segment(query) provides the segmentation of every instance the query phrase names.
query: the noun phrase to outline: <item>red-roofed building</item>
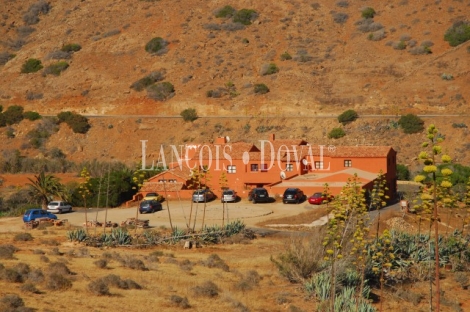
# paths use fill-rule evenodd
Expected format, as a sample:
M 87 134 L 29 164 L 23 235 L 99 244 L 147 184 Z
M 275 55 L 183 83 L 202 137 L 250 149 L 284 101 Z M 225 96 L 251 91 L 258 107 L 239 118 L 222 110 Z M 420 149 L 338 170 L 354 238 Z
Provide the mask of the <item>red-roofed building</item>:
M 325 183 L 328 183 L 330 190 L 334 195 L 339 193 L 348 180 L 356 174 L 361 182 L 364 188 L 371 188 L 380 171 L 386 178 L 389 196 L 396 194 L 396 153 L 391 146 L 329 146 L 321 145 L 313 146 L 302 140 L 276 140 L 273 134 L 266 140 L 260 140 L 258 145 L 242 142 L 227 143 L 226 138 L 217 138 L 213 144 L 190 145 L 190 151 L 185 152 L 186 160 L 169 165 L 170 169 L 153 177 L 146 182 L 142 188 L 143 196 L 148 192 L 168 193 L 171 197 L 190 198 L 193 188 L 190 184 L 191 176 L 191 168 L 206 168 L 209 177 L 206 184 L 220 197 L 221 185 L 220 179 L 224 172 L 229 188 L 234 189 L 242 197 L 246 197 L 250 189 L 261 186 L 267 188 L 271 196 L 282 195 L 287 187 L 299 187 L 308 195 L 323 191 Z

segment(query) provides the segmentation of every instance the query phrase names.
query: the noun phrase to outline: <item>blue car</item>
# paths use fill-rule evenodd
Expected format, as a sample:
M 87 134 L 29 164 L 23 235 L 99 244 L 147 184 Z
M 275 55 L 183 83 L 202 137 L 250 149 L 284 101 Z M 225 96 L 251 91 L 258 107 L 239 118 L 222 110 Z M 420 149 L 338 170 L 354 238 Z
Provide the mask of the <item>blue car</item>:
M 28 222 L 33 221 L 40 218 L 45 218 L 57 220 L 57 216 L 47 211 L 40 208 L 35 208 L 37 209 L 31 209 L 27 210 L 23 216 L 23 220 L 24 222 Z
M 153 213 L 157 211 L 162 210 L 162 205 L 159 201 L 155 200 L 145 200 L 140 203 L 139 210 L 140 213 Z

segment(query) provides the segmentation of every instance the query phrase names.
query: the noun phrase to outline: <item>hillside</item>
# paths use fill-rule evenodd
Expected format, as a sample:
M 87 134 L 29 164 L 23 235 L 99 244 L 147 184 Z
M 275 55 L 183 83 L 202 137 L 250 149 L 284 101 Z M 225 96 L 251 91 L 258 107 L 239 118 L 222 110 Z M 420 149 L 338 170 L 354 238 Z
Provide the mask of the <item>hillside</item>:
M 411 1 L 347 1 L 329 2 L 283 1 L 269 4 L 253 1 L 222 2 L 218 1 L 81 1 L 77 0 L 44 2 L 8 0 L 2 8 L 0 53 L 16 55 L 0 68 L 0 106 L 20 105 L 43 114 L 54 114 L 69 110 L 84 114 L 178 116 L 183 109 L 195 107 L 200 117 L 237 116 L 223 119 L 200 119 L 191 124 L 178 119 L 128 117 L 92 119 L 92 127 L 87 135 L 74 134 L 64 126 L 46 142 L 45 148 L 59 147 L 72 160 L 95 159 L 117 159 L 131 163 L 140 157 L 140 140 L 148 139 L 153 144 L 182 144 L 186 142 L 208 142 L 218 135 L 228 135 L 234 140 L 254 141 L 266 138 L 268 132 L 275 132 L 279 138 L 305 138 L 313 144 L 390 144 L 399 151 L 399 162 L 408 164 L 418 151 L 423 135 L 406 135 L 389 125 L 398 118 L 363 118 L 345 127 L 347 137 L 332 141 L 327 138 L 327 131 L 338 124 L 335 117 L 346 109 L 354 109 L 361 115 L 442 114 L 467 115 L 470 86 L 468 42 L 453 48 L 443 40 L 445 32 L 455 21 L 465 19 L 469 8 L 467 1 L 437 1 L 427 4 Z M 453 129 L 452 123 L 470 123 L 467 117 L 424 118 L 427 123 L 434 122 L 447 135 L 449 152 L 460 161 L 467 161 L 465 137 L 468 129 Z M 155 71 L 174 86 L 174 93 L 165 101 L 152 100 L 145 90 L 137 91 L 129 86 Z M 2 139 L 2 150 L 21 149 L 22 154 L 34 156 L 39 152 L 25 145 L 25 136 L 34 124 L 24 121 L 13 127 L 15 138 Z M 250 25 L 233 24 L 230 18 L 217 18 L 215 13 L 228 4 L 237 9 L 253 9 L 257 14 Z M 35 73 L 21 74 L 22 66 L 28 58 L 40 59 L 45 69 Z M 145 45 L 154 37 L 160 37 L 168 44 L 157 54 L 146 53 Z M 59 61 L 61 56 L 70 66 L 58 76 L 46 74 L 48 66 Z M 59 49 L 70 43 L 81 45 L 80 51 L 60 56 Z M 361 12 L 365 6 L 374 8 L 376 15 L 372 20 L 362 21 Z M 255 94 L 253 85 L 264 83 L 271 90 L 265 94 Z M 263 75 L 271 62 L 280 70 L 276 73 Z M 433 53 L 422 55 L 424 44 Z M 452 75 L 452 80 L 441 79 L 442 74 Z M 401 40 L 405 46 L 401 51 L 398 47 Z M 326 115 L 332 118 L 310 118 Z M 30 16 L 39 9 L 35 19 Z

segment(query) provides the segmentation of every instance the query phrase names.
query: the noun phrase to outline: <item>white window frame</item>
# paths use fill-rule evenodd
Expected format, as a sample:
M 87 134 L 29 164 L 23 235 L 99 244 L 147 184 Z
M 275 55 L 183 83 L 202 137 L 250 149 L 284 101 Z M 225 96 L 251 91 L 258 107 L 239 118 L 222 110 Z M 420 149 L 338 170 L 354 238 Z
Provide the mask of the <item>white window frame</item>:
M 315 161 L 314 163 L 315 169 L 324 169 L 324 162 L 322 161 Z
M 227 173 L 230 174 L 235 174 L 236 172 L 236 165 L 228 165 L 227 168 Z

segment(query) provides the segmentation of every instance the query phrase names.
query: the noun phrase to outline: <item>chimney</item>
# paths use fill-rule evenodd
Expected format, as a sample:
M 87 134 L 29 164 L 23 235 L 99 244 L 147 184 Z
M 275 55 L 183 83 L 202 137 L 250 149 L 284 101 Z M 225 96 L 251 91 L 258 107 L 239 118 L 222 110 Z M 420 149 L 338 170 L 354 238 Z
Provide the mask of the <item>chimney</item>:
M 273 142 L 275 139 L 275 134 L 273 133 L 269 135 L 269 141 Z
M 226 144 L 227 143 L 226 141 L 226 137 L 217 137 L 215 143 L 215 144 L 220 145 Z

